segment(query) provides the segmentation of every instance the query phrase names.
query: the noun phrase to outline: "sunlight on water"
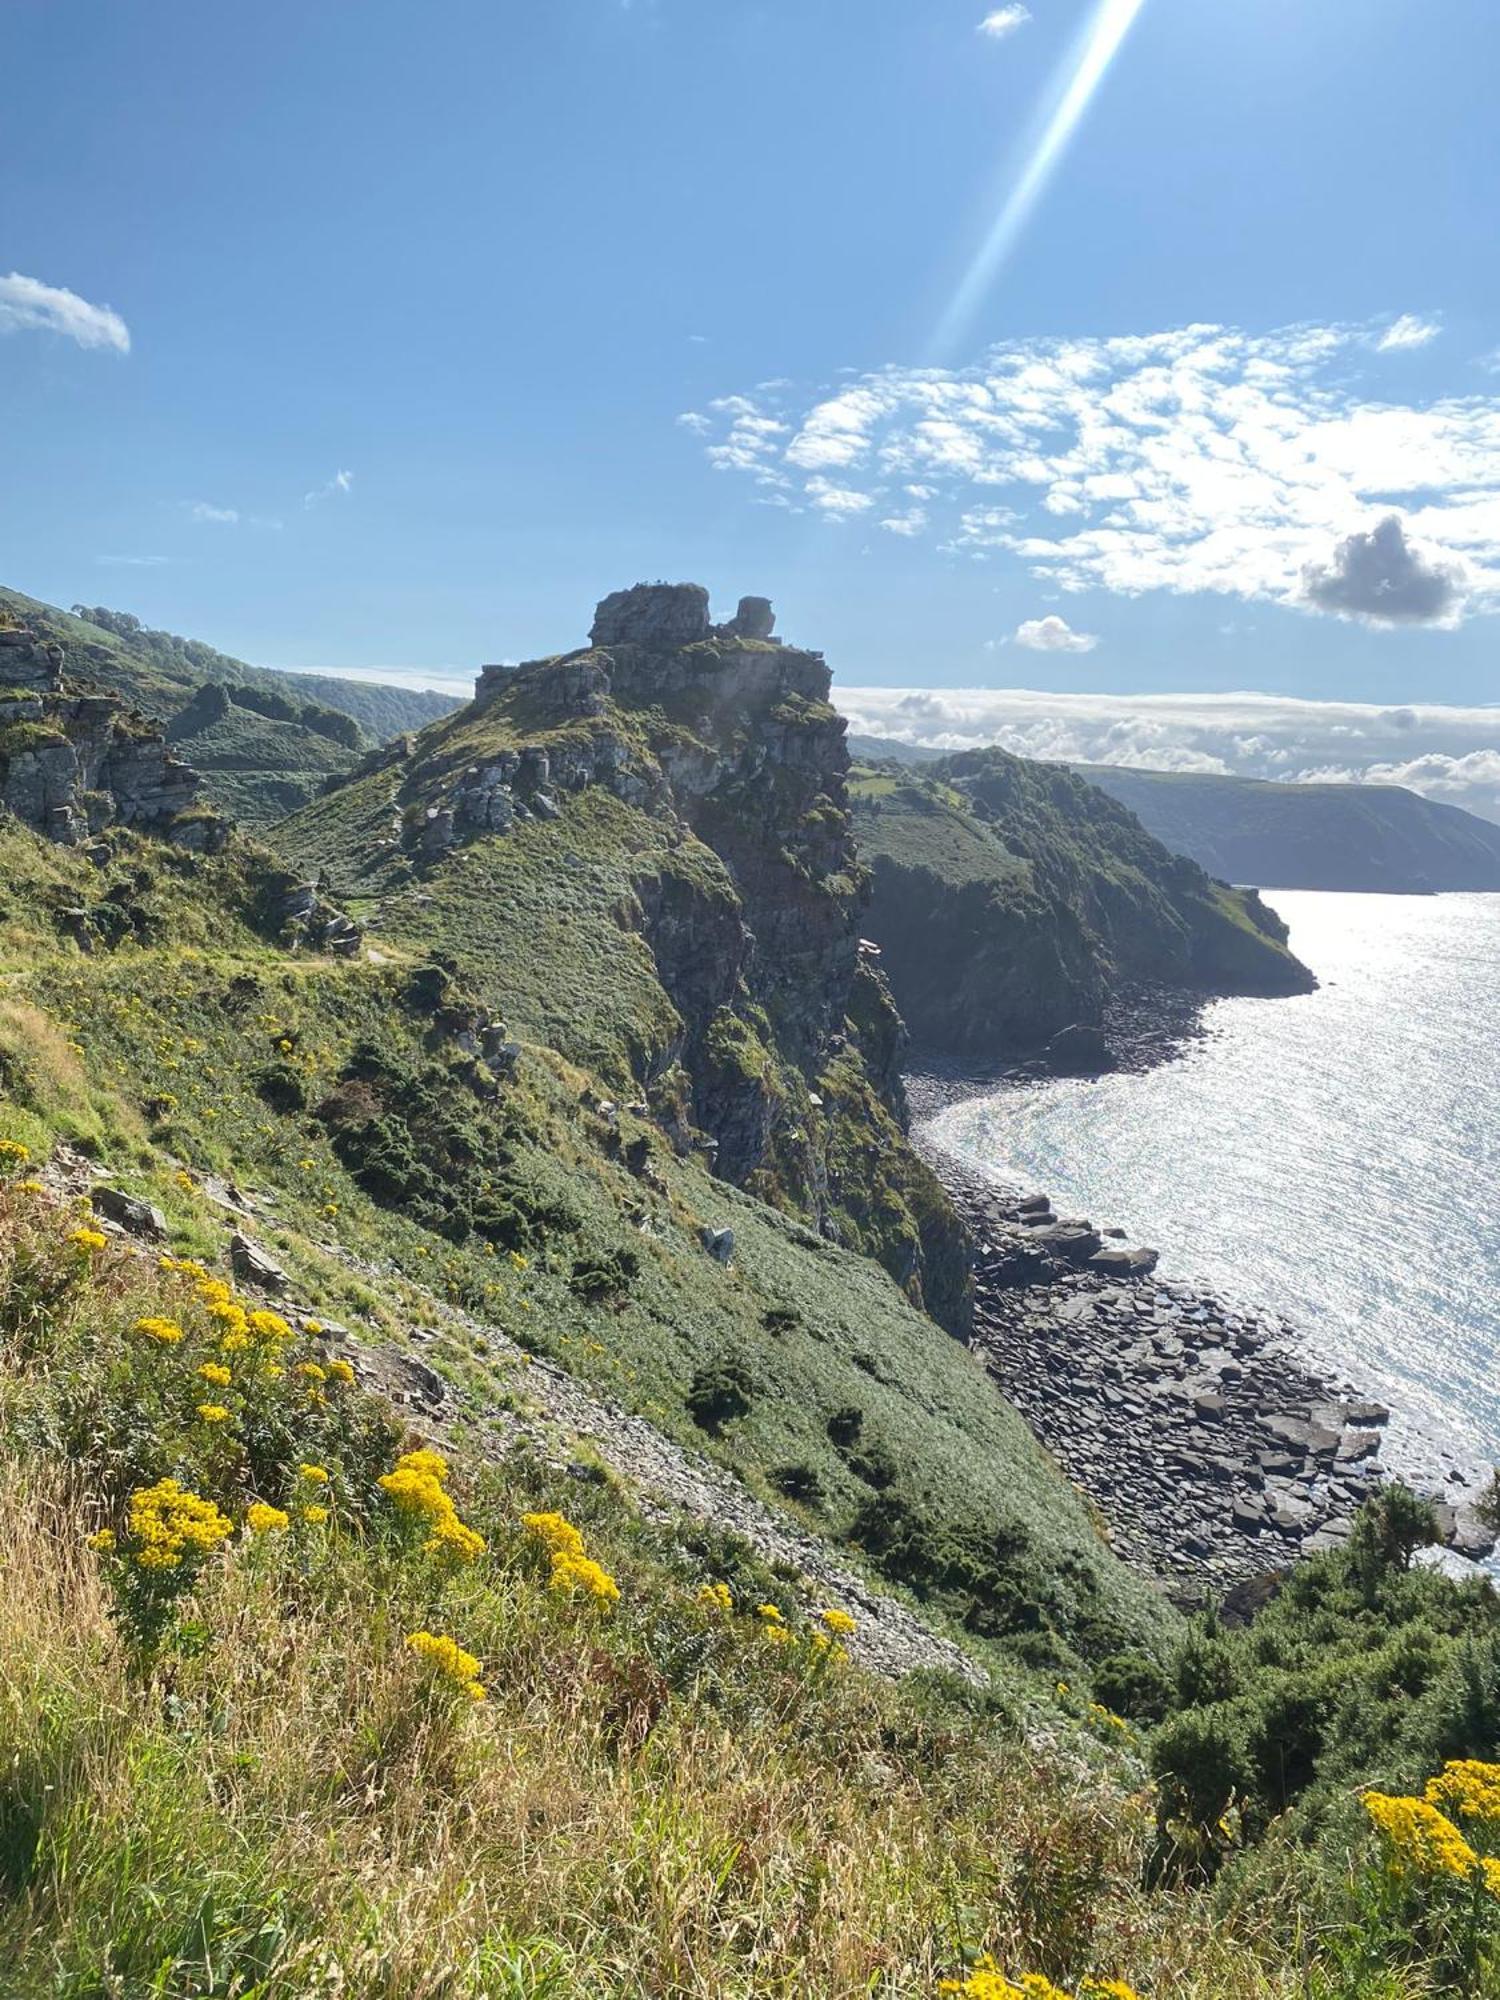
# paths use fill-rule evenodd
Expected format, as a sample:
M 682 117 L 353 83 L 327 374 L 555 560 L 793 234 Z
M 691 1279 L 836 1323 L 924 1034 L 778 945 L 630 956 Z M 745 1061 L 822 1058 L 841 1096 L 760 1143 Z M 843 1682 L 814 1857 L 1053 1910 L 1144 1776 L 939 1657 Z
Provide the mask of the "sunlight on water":
M 1471 1462 L 1500 1454 L 1500 896 L 1420 898 L 1279 892 L 1268 898 L 1292 927 L 1292 946 L 1324 982 L 1316 995 L 1288 1000 L 1216 1002 L 1208 1015 L 1209 1036 L 1183 1059 L 1148 1074 L 1014 1091 L 951 1109 L 937 1123 L 944 1141 L 1019 1183 L 1047 1189 L 1063 1205 L 1160 1247 L 1170 1276 L 1201 1279 L 1237 1303 L 1287 1314 L 1315 1357 L 1397 1411 L 1392 1443 L 1423 1460 L 1435 1446 Z

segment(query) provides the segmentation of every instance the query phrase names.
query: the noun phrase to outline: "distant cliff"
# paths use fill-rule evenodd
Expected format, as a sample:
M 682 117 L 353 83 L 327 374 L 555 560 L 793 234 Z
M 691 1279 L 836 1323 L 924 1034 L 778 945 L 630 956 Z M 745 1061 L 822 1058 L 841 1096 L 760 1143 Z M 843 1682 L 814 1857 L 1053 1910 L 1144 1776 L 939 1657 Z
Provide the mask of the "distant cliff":
M 1125 805 L 1159 841 L 1225 879 L 1264 887 L 1405 893 L 1449 891 L 1500 891 L 1500 826 L 1396 785 L 1280 784 L 1229 776 L 1079 765 L 1072 769 Z
M 1156 985 L 1206 993 L 1286 994 L 1310 989 L 1313 976 L 1287 951 L 1285 926 L 1253 895 L 1212 880 L 1197 864 L 1170 853 L 1120 804 L 1061 767 L 1036 764 L 993 749 L 962 754 L 919 770 L 873 765 L 858 767 L 850 788 L 861 855 L 873 869 L 874 893 L 865 921 L 915 1043 L 924 1053 L 980 1062 L 1038 1049 L 1064 1026 L 1099 1023 L 1111 996 L 1130 985 Z

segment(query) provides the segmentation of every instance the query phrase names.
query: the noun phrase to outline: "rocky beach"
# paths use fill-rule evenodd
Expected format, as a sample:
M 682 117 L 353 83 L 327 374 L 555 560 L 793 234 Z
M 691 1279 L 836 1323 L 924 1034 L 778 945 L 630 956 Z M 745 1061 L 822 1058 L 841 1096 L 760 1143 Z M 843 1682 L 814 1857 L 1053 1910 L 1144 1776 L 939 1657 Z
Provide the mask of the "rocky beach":
M 1231 1588 L 1345 1539 L 1356 1508 L 1382 1480 L 1382 1433 L 1391 1413 L 1350 1384 L 1319 1375 L 1299 1351 L 1294 1327 L 1276 1315 L 1247 1311 L 1158 1270 L 1156 1253 L 1087 1218 L 1058 1215 L 1046 1193 L 1013 1188 L 943 1145 L 932 1124 L 941 1109 L 1009 1082 L 1022 1088 L 1038 1075 L 1030 1065 L 999 1080 L 924 1073 L 907 1078 L 916 1142 L 956 1205 L 976 1244 L 973 1346 L 1060 1464 L 1105 1518 L 1116 1551 L 1188 1601 Z M 1490 1554 L 1496 1539 L 1469 1512 L 1442 1501 L 1438 1521 L 1448 1547 L 1469 1558 Z M 1166 1059 L 1194 1027 L 1185 1015 L 1164 1038 L 1135 1037 L 1131 1068 Z

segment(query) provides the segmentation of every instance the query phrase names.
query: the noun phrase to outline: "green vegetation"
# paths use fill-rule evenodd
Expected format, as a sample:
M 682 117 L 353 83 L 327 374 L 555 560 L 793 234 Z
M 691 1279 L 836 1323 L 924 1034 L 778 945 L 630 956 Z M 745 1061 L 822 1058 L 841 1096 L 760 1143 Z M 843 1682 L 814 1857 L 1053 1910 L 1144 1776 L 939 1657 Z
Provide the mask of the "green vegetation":
M 246 827 L 261 830 L 315 797 L 328 779 L 351 771 L 369 740 L 381 741 L 431 722 L 457 706 L 448 696 L 312 675 L 280 673 L 247 665 L 200 642 L 145 628 L 134 617 L 102 607 L 75 606 L 70 614 L 13 591 L 0 589 L 0 616 L 63 646 L 70 685 L 112 690 L 165 727 L 175 749 L 204 776 L 207 797 Z
M 850 790 L 861 853 L 873 868 L 875 893 L 865 924 L 882 947 L 895 998 L 921 1050 L 989 1062 L 1009 1050 L 1032 1050 L 1074 1020 L 1097 1021 L 1109 996 L 1126 984 L 1161 984 L 1206 991 L 1290 992 L 1306 989 L 1310 977 L 1285 948 L 1285 927 L 1253 895 L 1216 883 L 1194 864 L 1168 852 L 1113 800 L 1059 767 L 1035 764 L 993 750 L 967 753 L 922 768 L 858 767 Z
M 1210 774 L 1148 771 L 1110 766 L 1076 766 L 1078 773 L 1125 805 L 1157 839 L 1225 880 L 1267 887 L 1386 892 L 1493 891 L 1500 889 L 1500 828 L 1461 809 L 1393 785 L 1276 783 Z

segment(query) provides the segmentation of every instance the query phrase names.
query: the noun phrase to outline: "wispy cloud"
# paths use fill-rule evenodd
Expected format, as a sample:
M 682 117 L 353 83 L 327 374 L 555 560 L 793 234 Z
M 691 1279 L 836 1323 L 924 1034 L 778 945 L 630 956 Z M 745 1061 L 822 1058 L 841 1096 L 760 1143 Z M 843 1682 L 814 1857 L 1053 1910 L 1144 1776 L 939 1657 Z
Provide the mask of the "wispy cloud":
M 225 525 L 237 525 L 241 517 L 238 509 L 219 506 L 204 502 L 191 503 L 189 510 L 190 518 L 198 522 Z
M 1018 754 L 1060 761 L 1223 773 L 1285 781 L 1395 783 L 1500 822 L 1500 708 L 1419 705 L 1390 707 L 1304 700 L 1256 693 L 1113 695 L 1012 690 L 839 688 L 833 699 L 856 731 L 953 751 L 996 743 Z
M 748 476 L 761 490 L 829 511 L 829 490 L 844 514 L 879 508 L 951 558 L 1012 562 L 1063 591 L 1217 593 L 1383 624 L 1457 625 L 1468 613 L 1500 611 L 1500 391 L 1394 402 L 1372 349 L 1416 344 L 1397 321 L 1298 326 L 1261 334 L 1206 324 L 1141 336 L 1028 340 L 997 347 L 969 369 L 889 366 L 801 397 L 787 385 L 721 398 L 688 420 L 715 467 Z M 900 497 L 919 485 L 923 500 L 920 526 Z M 1365 382 L 1379 367 L 1380 393 Z
M 164 555 L 127 556 L 123 555 L 101 555 L 96 560 L 100 563 L 107 566 L 136 567 L 154 567 L 168 565 L 173 559 Z
M 14 271 L 0 279 L 0 334 L 32 330 L 56 333 L 85 348 L 111 348 L 125 354 L 131 346 L 129 329 L 121 316 L 108 307 L 96 305 L 68 289 L 52 286 Z
M 1426 346 L 1439 336 L 1442 327 L 1438 321 L 1411 314 L 1403 314 L 1384 330 L 1376 342 L 1377 350 L 1383 352 L 1410 350 Z
M 1021 623 L 1015 634 L 1015 642 L 1023 648 L 1039 652 L 1086 653 L 1093 651 L 1100 641 L 1096 635 L 1075 630 L 1060 616 L 1053 614 Z
M 1027 24 L 1032 18 L 1029 8 L 1022 4 L 1007 4 L 987 14 L 978 24 L 978 32 L 986 37 L 997 40 L 1006 38 Z
M 355 474 L 348 470 L 338 470 L 323 486 L 311 490 L 304 494 L 303 507 L 312 507 L 324 499 L 351 492 Z

